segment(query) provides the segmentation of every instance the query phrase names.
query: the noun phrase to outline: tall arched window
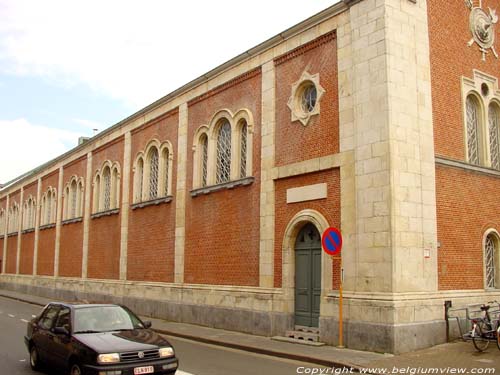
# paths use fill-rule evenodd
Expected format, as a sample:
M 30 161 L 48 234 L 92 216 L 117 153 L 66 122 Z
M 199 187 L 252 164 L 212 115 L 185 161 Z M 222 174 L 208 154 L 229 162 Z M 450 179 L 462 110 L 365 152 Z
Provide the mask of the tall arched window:
M 15 233 L 19 231 L 19 207 L 17 203 L 14 203 L 12 207 L 9 210 L 8 233 Z
M 96 174 L 94 182 L 93 201 L 93 212 L 95 213 L 99 211 L 100 210 L 100 206 L 101 186 L 101 179 L 99 174 Z
M 103 210 L 110 210 L 111 206 L 111 171 L 108 165 L 103 170 Z
M 41 212 L 40 217 L 41 225 L 47 225 L 55 223 L 56 219 L 56 210 L 57 196 L 56 189 L 50 186 L 43 195 L 41 202 Z
M 471 164 L 480 165 L 481 160 L 480 137 L 480 106 L 477 100 L 473 95 L 469 95 L 466 100 L 466 107 L 467 129 L 467 144 L 468 160 Z
M 500 284 L 499 279 L 500 279 L 499 266 L 499 238 L 492 232 L 486 236 L 484 247 L 485 254 L 486 288 L 499 288 Z
M 23 227 L 23 230 L 33 229 L 35 226 L 36 203 L 33 197 L 31 195 L 26 201 L 24 205 L 23 224 L 22 229 Z
M 217 138 L 217 160 L 216 179 L 216 183 L 221 183 L 229 181 L 231 177 L 231 126 L 229 122 L 225 118 L 221 124 Z
M 200 139 L 200 146 L 201 148 L 200 153 L 201 175 L 201 186 L 203 187 L 207 186 L 208 170 L 208 139 L 207 134 L 203 134 Z
M 247 135 L 248 137 L 247 130 L 247 124 L 245 121 L 241 124 L 240 133 L 240 172 L 239 177 L 242 178 L 246 177 L 247 173 Z
M 70 192 L 70 208 L 71 206 L 70 213 L 70 217 L 73 218 L 77 217 L 77 200 L 78 202 L 77 196 L 78 192 L 78 188 L 76 180 L 71 181 Z
M 159 161 L 158 150 L 156 147 L 152 147 L 148 155 L 149 167 L 149 199 L 152 200 L 158 198 L 159 171 Z
M 135 159 L 134 178 L 134 203 L 146 201 L 150 201 L 166 197 L 171 194 L 172 154 L 172 147 L 169 141 L 161 143 L 156 139 L 149 142 L 145 150 L 139 152 Z
M 495 169 L 500 170 L 500 109 L 498 104 L 490 104 L 489 109 L 488 117 L 489 121 L 489 135 L 490 155 L 491 167 Z
M 143 198 L 142 199 L 143 191 L 143 176 L 144 162 L 142 156 L 139 156 L 139 157 L 136 162 L 134 178 L 134 188 L 135 186 L 134 195 L 134 202 L 141 202 Z
M 83 179 L 81 176 L 79 179 L 74 175 L 66 185 L 64 192 L 63 216 L 63 220 L 68 220 L 83 217 L 83 194 L 84 190 L 83 185 Z

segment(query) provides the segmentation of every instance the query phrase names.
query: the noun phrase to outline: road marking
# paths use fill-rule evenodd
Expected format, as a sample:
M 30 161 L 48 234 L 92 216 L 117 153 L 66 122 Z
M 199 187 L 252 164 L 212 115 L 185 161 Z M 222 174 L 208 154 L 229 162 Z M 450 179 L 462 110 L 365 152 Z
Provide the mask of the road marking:
M 21 322 L 28 323 L 28 320 L 22 319 L 19 320 L 23 321 Z
M 11 314 L 8 314 L 9 317 L 14 318 L 15 316 Z
M 193 375 L 195 374 L 188 373 L 183 371 L 177 370 L 176 373 L 176 375 Z

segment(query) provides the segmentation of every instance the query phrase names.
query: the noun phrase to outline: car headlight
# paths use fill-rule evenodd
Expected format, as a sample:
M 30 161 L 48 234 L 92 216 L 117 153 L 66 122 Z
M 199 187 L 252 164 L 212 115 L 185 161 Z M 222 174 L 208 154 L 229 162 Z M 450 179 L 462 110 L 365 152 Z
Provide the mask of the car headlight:
M 174 356 L 174 351 L 172 347 L 164 347 L 159 349 L 159 354 L 161 358 Z
M 102 354 L 98 355 L 97 360 L 98 363 L 101 364 L 107 364 L 120 362 L 120 357 L 118 353 L 109 353 L 105 354 Z

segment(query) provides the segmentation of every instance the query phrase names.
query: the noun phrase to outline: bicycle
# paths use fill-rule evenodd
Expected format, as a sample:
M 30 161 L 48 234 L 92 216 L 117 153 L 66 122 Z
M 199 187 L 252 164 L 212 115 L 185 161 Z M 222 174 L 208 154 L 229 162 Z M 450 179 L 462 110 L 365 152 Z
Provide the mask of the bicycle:
M 472 329 L 469 334 L 474 346 L 478 352 L 483 352 L 488 348 L 490 341 L 495 341 L 499 350 L 500 350 L 500 304 L 498 310 L 489 311 L 493 303 L 499 304 L 497 301 L 492 301 L 480 306 L 480 310 L 485 313 L 483 317 L 473 318 L 471 319 L 472 325 Z M 490 318 L 492 314 L 496 315 L 495 319 Z

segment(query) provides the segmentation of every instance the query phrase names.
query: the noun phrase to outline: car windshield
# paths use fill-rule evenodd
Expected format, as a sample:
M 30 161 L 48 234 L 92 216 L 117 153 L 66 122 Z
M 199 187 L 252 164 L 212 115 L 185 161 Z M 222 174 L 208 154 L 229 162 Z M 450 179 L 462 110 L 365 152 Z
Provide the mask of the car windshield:
M 87 307 L 75 309 L 74 322 L 74 333 L 89 333 L 113 331 L 128 330 L 136 329 L 144 327 L 140 320 L 131 312 L 120 306 L 91 306 Z

